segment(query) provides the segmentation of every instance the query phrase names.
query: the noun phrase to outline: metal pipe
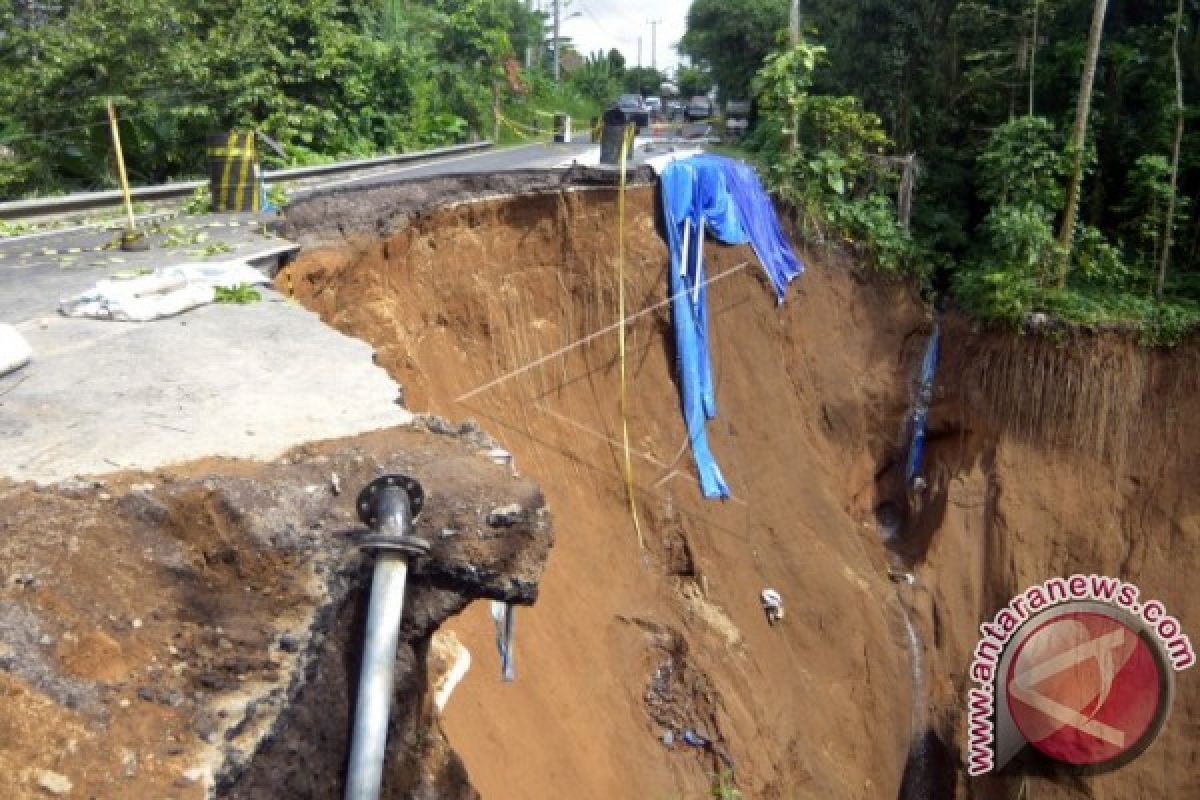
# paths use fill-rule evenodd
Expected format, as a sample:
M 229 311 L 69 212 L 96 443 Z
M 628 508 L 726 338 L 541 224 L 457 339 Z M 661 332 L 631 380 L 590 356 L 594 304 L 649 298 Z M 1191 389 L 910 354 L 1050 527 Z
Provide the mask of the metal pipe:
M 376 552 L 362 657 L 344 800 L 378 800 L 381 790 L 394 677 L 394 667 L 404 603 L 404 596 L 409 559 L 428 552 L 429 543 L 412 536 L 414 521 L 423 503 L 423 491 L 416 481 L 405 476 L 389 475 L 375 480 L 362 490 L 358 499 L 359 517 L 373 532 L 362 541 L 363 546 Z

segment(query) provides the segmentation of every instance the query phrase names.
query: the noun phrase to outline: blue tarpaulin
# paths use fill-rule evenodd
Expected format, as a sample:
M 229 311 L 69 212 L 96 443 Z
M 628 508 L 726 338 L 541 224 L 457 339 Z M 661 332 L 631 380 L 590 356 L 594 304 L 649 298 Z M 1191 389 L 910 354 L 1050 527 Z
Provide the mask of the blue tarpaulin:
M 911 438 L 905 473 L 906 487 L 914 488 L 914 479 L 921 476 L 927 429 L 929 407 L 932 401 L 940 350 L 940 326 L 935 322 L 923 359 L 916 399 L 911 416 Z
M 670 163 L 661 175 L 664 214 L 671 258 L 670 284 L 678 366 L 685 422 L 703 493 L 708 498 L 725 498 L 731 494 L 708 445 L 705 423 L 717 413 L 709 350 L 705 264 L 702 252 L 706 233 L 729 245 L 751 243 L 768 273 L 781 301 L 785 286 L 802 270 L 781 232 L 771 202 L 749 166 L 722 157 L 703 155 Z
M 788 285 L 803 272 L 803 265 L 795 255 L 781 227 L 772 202 L 754 170 L 745 163 L 726 160 L 726 182 L 751 245 L 768 275 L 776 292 L 777 302 L 782 303 Z

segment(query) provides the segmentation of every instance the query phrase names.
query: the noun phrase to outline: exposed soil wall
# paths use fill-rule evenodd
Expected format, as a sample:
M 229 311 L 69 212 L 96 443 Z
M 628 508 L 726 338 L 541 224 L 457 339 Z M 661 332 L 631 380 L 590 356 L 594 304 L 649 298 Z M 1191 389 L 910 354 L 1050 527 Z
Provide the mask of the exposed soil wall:
M 351 193 L 299 209 L 310 217 L 356 214 L 361 224 L 292 223 L 317 242 L 278 281 L 335 327 L 375 344 L 377 360 L 406 388 L 409 406 L 481 422 L 543 487 L 561 534 L 537 607 L 519 618 L 517 683 L 501 685 L 489 665 L 475 667 L 448 707 L 444 724 L 474 783 L 485 798 L 705 797 L 717 775 L 731 773 L 747 798 L 873 798 L 912 797 L 1200 797 L 1196 782 L 1198 689 L 1185 675 L 1166 733 L 1139 762 L 1107 776 L 968 782 L 960 769 L 965 678 L 979 624 L 1025 585 L 1082 568 L 1138 581 L 1186 622 L 1200 620 L 1188 579 L 1200 565 L 1195 494 L 1199 442 L 1194 343 L 1167 354 L 1142 350 L 1119 338 L 1077 337 L 1061 343 L 976 330 L 950 317 L 928 455 L 932 486 L 893 554 L 880 542 L 876 508 L 903 500 L 898 481 L 906 410 L 931 319 L 914 292 L 819 254 L 808 254 L 809 270 L 777 308 L 749 249 L 710 246 L 710 275 L 738 270 L 710 287 L 711 341 L 720 415 L 708 431 L 735 498 L 720 504 L 700 499 L 679 413 L 668 311 L 662 307 L 629 326 L 629 429 L 645 550 L 638 549 L 621 474 L 618 353 L 613 333 L 540 361 L 617 319 L 615 191 L 559 188 L 432 211 L 429 197 L 405 200 L 404 188 L 378 189 L 364 212 Z M 657 227 L 655 190 L 643 185 L 628 195 L 626 286 L 631 313 L 660 303 L 666 294 L 666 250 Z M 492 651 L 490 618 L 472 609 L 453 625 L 476 656 Z M 777 628 L 766 625 L 757 595 L 767 585 L 784 593 L 789 617 Z M 714 741 L 707 750 L 663 745 L 663 734 L 689 729 Z M 912 714 L 913 686 L 927 693 L 927 706 Z M 907 606 L 917 641 L 913 653 L 904 623 Z M 888 578 L 913 569 L 915 585 Z
M 303 255 L 279 280 L 331 324 L 376 345 L 378 361 L 406 387 L 410 407 L 480 420 L 542 485 L 563 533 L 537 606 L 518 625 L 518 682 L 501 687 L 486 669 L 472 672 L 446 711 L 445 727 L 484 798 L 705 796 L 717 775 L 732 773 L 747 798 L 957 798 L 1199 796 L 1195 727 L 1200 697 L 1194 681 L 1181 680 L 1169 729 L 1139 762 L 1106 776 L 967 781 L 961 768 L 966 675 L 979 624 L 1025 585 L 1078 570 L 1107 572 L 1139 583 L 1185 621 L 1200 619 L 1188 579 L 1200 565 L 1196 486 L 1200 441 L 1195 343 L 1167 353 L 1143 350 L 1116 335 L 1037 338 L 981 330 L 950 313 L 929 442 L 930 489 L 890 554 L 881 542 L 875 510 L 886 501 L 904 508 L 900 480 L 905 415 L 931 319 L 913 292 L 816 253 L 783 307 L 776 307 L 749 249 L 710 246 L 710 276 L 750 264 L 709 287 L 720 417 L 708 429 L 735 498 L 722 504 L 700 499 L 685 440 L 673 376 L 671 322 L 664 307 L 629 326 L 630 427 L 637 502 L 647 549 L 638 550 L 622 481 L 616 335 L 543 359 L 617 319 L 616 192 L 563 186 L 527 197 L 490 199 L 437 211 L 435 197 L 374 197 L 367 224 L 340 229 Z M 652 186 L 631 189 L 625 240 L 630 313 L 664 301 L 667 263 Z M 454 625 L 475 653 L 491 649 L 490 619 L 470 613 Z M 756 600 L 767 585 L 783 591 L 789 613 L 783 625 L 769 628 Z M 661 744 L 665 732 L 693 729 L 716 743 L 703 751 Z M 336 216 L 350 197 L 322 199 L 322 214 Z M 895 581 L 910 569 L 917 582 Z
M 1098 573 L 1136 582 L 1145 598 L 1157 598 L 1194 633 L 1200 618 L 1200 597 L 1190 588 L 1200 564 L 1200 423 L 1200 379 L 1196 370 L 1200 349 L 1194 341 L 1170 351 L 1145 349 L 1116 334 L 1067 334 L 1057 341 L 975 331 L 962 319 L 949 320 L 941 399 L 933 411 L 935 441 L 930 450 L 932 489 L 925 516 L 914 525 L 933 534 L 917 568 L 927 639 L 933 646 L 931 670 L 941 676 L 931 697 L 940 729 L 948 742 L 963 743 L 962 699 L 967 691 L 966 671 L 981 623 L 1024 588 L 1054 576 Z M 1114 772 L 1084 778 L 1036 767 L 1024 790 L 1029 798 L 1200 797 L 1198 720 L 1200 716 L 1200 687 L 1191 671 L 1178 675 L 1172 715 L 1158 741 L 1140 758 Z M 976 797 L 1020 796 L 1022 780 L 973 782 Z
M 721 504 L 698 497 L 672 376 L 670 320 L 665 309 L 643 316 L 630 328 L 630 421 L 638 501 L 647 547 L 639 552 L 621 479 L 615 335 L 600 338 L 461 403 L 454 398 L 612 323 L 616 317 L 615 192 L 600 189 L 488 201 L 430 214 L 380 240 L 370 236 L 305 254 L 279 281 L 333 325 L 376 344 L 378 362 L 404 385 L 409 406 L 477 419 L 515 454 L 518 468 L 538 479 L 559 522 L 560 542 L 538 606 L 519 620 L 518 682 L 498 687 L 493 675 L 475 670 L 450 704 L 445 725 L 484 797 L 551 797 L 569 787 L 577 798 L 704 796 L 717 773 L 733 768 L 746 797 L 895 797 L 909 739 L 909 672 L 900 611 L 869 514 L 876 470 L 894 445 L 907 402 L 906 369 L 919 350 L 929 319 L 905 287 L 864 281 L 850 271 L 814 269 L 780 309 L 753 264 L 714 285 L 710 293 L 720 417 L 709 429 L 736 498 Z M 665 297 L 666 250 L 656 230 L 654 189 L 644 186 L 629 193 L 627 248 L 630 310 L 648 308 Z M 792 614 L 782 627 L 769 628 L 757 603 L 765 585 L 781 589 Z M 712 753 L 662 745 L 667 728 L 693 729 L 718 742 Z M 457 627 L 475 653 L 491 649 L 487 621 L 470 616 Z M 711 249 L 713 275 L 754 261 L 749 248 Z

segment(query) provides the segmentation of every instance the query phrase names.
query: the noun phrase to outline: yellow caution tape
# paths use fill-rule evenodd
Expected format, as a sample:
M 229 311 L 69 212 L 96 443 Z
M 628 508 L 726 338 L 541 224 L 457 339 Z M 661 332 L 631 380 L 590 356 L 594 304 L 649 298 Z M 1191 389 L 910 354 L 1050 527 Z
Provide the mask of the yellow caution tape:
M 644 550 L 644 539 L 637 510 L 628 421 L 626 322 L 625 274 L 625 215 L 626 165 L 634 137 L 634 129 L 631 125 L 626 130 L 619 153 L 618 232 L 618 279 L 619 315 L 618 338 L 620 373 L 619 407 L 622 420 L 622 429 L 625 478 L 628 500 L 639 548 Z

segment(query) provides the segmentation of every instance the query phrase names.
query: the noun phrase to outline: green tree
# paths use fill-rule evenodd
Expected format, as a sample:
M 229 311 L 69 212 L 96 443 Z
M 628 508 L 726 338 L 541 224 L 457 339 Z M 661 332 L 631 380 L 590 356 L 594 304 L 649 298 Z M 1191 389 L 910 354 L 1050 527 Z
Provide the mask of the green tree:
M 751 96 L 753 78 L 779 40 L 779 34 L 788 27 L 789 0 L 694 0 L 687 15 L 687 30 L 679 45 L 679 50 L 700 65 L 709 68 L 724 99 L 744 99 Z
M 625 70 L 622 77 L 622 85 L 625 91 L 631 93 L 636 93 L 648 96 L 658 95 L 662 84 L 666 80 L 666 76 L 660 71 L 649 67 L 635 67 Z
M 111 185 L 104 106 L 110 98 L 117 106 L 130 174 L 138 182 L 200 174 L 205 166 L 205 135 L 238 127 L 260 129 L 282 143 L 290 160 L 299 162 L 445 143 L 462 138 L 469 125 L 481 129 L 490 122 L 493 99 L 505 85 L 504 63 L 522 46 L 541 37 L 542 17 L 527 10 L 522 0 L 246 0 L 233 4 L 216 0 L 96 0 L 64 5 L 64 11 L 32 17 L 17 15 L 11 6 L 0 6 L 0 142 L 15 154 L 0 161 L 0 195 Z
M 714 80 L 711 72 L 700 66 L 680 66 L 677 71 L 676 81 L 681 95 L 685 97 L 704 95 L 711 91 L 714 85 Z
M 600 50 L 585 58 L 584 64 L 570 74 L 569 81 L 576 89 L 586 97 L 598 103 L 604 103 L 611 100 L 619 75 L 613 73 L 611 60 Z
M 1172 39 L 1172 59 L 1176 90 L 1175 113 L 1175 130 L 1173 139 L 1170 175 L 1170 185 L 1167 209 L 1163 223 L 1162 249 L 1155 289 L 1155 297 L 1162 298 L 1164 284 L 1174 242 L 1179 168 L 1185 122 L 1185 110 L 1182 70 L 1180 54 L 1180 36 L 1182 29 L 1184 16 L 1183 0 L 1178 0 Z
M 607 59 L 609 66 L 610 73 L 617 76 L 623 74 L 626 68 L 626 60 L 623 54 L 617 48 L 611 48 L 607 55 Z

